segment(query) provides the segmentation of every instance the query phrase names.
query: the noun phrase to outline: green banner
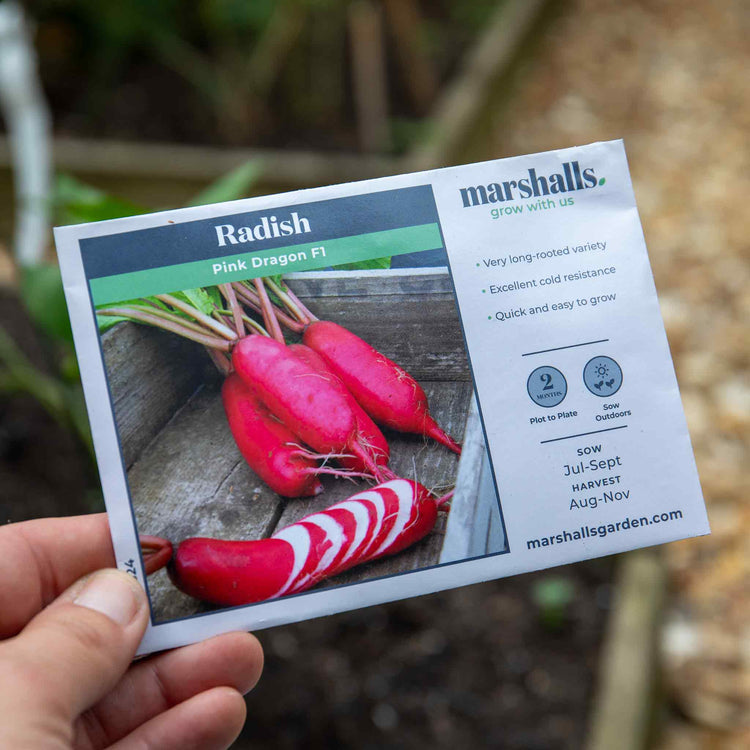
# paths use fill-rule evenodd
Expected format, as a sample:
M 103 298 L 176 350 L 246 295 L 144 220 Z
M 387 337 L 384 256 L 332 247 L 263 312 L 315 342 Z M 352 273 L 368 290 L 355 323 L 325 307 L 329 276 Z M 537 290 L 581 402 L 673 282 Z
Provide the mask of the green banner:
M 415 252 L 438 249 L 443 245 L 438 223 L 420 225 L 371 233 L 350 237 L 294 245 L 251 253 L 238 253 L 208 260 L 185 263 L 89 280 L 93 301 L 96 306 L 147 296 L 248 279 L 322 268 Z

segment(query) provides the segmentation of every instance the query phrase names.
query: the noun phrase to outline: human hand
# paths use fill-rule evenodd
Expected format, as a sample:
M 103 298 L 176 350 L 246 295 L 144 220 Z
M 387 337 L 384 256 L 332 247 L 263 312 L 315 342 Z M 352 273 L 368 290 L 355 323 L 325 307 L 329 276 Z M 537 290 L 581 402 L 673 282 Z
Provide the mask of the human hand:
M 250 633 L 232 633 L 131 663 L 148 621 L 148 605 L 144 590 L 130 575 L 110 568 L 115 563 L 105 514 L 72 518 L 39 520 L 0 527 L 0 717 L 0 748 L 114 748 L 121 750 L 140 748 L 207 750 L 228 747 L 240 731 L 246 717 L 243 695 L 259 680 L 264 658 L 260 644 Z

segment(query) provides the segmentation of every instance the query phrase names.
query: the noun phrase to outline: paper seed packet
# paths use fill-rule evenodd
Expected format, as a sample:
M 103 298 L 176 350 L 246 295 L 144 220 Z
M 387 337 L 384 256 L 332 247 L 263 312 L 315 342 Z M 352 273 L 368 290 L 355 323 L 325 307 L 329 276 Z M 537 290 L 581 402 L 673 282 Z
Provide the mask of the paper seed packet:
M 708 533 L 709 528 L 622 144 L 615 141 L 475 164 L 55 229 L 56 240 L 118 566 L 139 579 L 149 594 L 152 619 L 139 653 L 181 645 L 230 630 L 262 628 Z

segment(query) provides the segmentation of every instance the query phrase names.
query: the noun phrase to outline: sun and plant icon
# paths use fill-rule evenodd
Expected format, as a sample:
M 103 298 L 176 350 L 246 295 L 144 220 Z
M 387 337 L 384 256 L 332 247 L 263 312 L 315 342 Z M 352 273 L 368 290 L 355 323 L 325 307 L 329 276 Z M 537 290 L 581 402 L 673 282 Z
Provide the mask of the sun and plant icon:
M 591 381 L 589 387 L 591 391 L 600 395 L 612 395 L 608 392 L 615 384 L 620 374 L 619 368 L 616 363 L 608 358 L 597 359 L 595 358 L 588 363 L 587 368 Z

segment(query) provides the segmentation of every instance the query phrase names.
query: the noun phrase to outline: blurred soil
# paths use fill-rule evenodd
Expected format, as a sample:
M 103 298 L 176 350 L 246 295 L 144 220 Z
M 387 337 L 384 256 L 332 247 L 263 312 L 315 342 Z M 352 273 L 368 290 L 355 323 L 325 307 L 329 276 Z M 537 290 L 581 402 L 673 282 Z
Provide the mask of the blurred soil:
M 267 658 L 263 679 L 248 698 L 248 722 L 236 746 L 240 750 L 315 748 L 410 749 L 502 748 L 509 750 L 575 750 L 583 746 L 601 639 L 611 594 L 612 559 L 607 558 L 539 573 L 524 575 L 260 632 Z M 552 577 L 573 584 L 574 594 L 563 621 L 557 623 L 534 602 L 534 584 Z

